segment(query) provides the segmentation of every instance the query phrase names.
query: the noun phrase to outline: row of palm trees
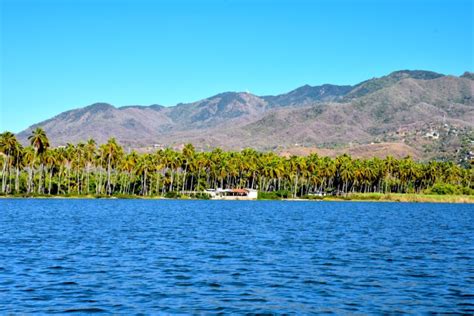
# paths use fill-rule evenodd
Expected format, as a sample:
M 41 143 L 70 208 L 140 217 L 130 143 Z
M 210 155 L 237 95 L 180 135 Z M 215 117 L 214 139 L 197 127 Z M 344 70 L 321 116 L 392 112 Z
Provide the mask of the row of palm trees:
M 84 143 L 72 144 L 63 147 L 51 148 L 47 135 L 41 128 L 36 128 L 29 138 L 30 146 L 23 147 L 12 132 L 0 133 L 1 177 L 1 194 L 37 194 L 60 195 L 66 194 L 89 195 L 132 195 L 153 196 L 204 190 L 212 188 L 251 188 L 266 192 L 285 191 L 294 197 L 303 196 L 315 192 L 335 192 L 343 194 L 351 192 L 375 192 L 390 193 L 420 192 L 438 183 L 444 183 L 472 189 L 474 176 L 473 168 L 463 168 L 451 162 L 432 161 L 425 163 L 414 162 L 411 158 L 397 159 L 390 156 L 386 158 L 354 159 L 347 155 L 342 155 L 334 159 L 316 155 L 283 157 L 271 152 L 262 153 L 251 149 L 245 149 L 239 152 L 226 152 L 217 148 L 210 152 L 197 152 L 192 144 L 185 145 L 182 151 L 166 149 L 150 153 L 125 152 L 115 139 L 111 138 L 106 144 L 98 145 L 92 139 Z

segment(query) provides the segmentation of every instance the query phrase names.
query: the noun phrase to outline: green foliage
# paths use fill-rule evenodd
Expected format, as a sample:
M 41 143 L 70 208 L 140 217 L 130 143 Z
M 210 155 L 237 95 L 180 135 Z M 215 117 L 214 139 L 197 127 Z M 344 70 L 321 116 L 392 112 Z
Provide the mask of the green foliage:
M 425 193 L 429 194 L 446 195 L 474 195 L 474 190 L 470 188 L 457 185 L 455 185 L 447 183 L 435 183 L 432 187 L 425 190 Z
M 193 193 L 188 196 L 195 199 L 208 200 L 212 197 L 208 194 L 203 192 L 196 192 L 198 193 Z
M 180 198 L 181 196 L 178 192 L 172 191 L 170 192 L 166 192 L 164 196 L 165 198 L 174 199 Z
M 324 196 L 314 195 L 304 195 L 303 197 L 304 199 L 313 200 L 324 200 Z
M 267 192 L 259 191 L 258 195 L 258 199 L 261 200 L 280 200 L 281 198 L 277 196 L 275 192 Z
M 258 199 L 265 200 L 277 200 L 286 199 L 291 197 L 291 192 L 290 192 L 287 190 L 280 190 L 278 191 L 274 191 L 270 192 L 260 191 L 258 193 Z
M 433 194 L 447 195 L 448 194 L 452 195 L 453 194 L 460 194 L 460 193 L 457 187 L 453 185 L 449 184 L 439 183 L 435 183 L 428 191 Z

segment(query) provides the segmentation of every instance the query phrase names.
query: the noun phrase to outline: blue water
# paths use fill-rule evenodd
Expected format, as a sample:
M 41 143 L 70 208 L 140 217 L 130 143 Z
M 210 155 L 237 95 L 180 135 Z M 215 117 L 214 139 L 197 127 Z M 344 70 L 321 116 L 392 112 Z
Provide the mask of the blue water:
M 4 200 L 0 201 L 0 313 L 63 313 L 67 312 L 144 313 L 244 313 L 248 312 L 305 313 L 331 312 L 339 314 L 396 312 L 405 313 L 451 312 L 474 313 L 474 207 L 469 205 L 325 202 L 195 201 L 107 200 Z

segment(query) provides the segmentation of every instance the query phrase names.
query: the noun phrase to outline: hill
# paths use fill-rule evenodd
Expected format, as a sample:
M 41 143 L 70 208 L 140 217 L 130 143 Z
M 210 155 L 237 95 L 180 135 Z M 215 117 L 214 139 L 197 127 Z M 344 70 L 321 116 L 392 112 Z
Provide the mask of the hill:
M 99 103 L 62 113 L 50 119 L 32 126 L 17 135 L 24 143 L 33 128 L 40 126 L 45 129 L 53 145 L 63 145 L 68 142 L 78 142 L 93 138 L 102 143 L 111 137 L 115 137 L 126 146 L 143 150 L 164 146 L 178 147 L 190 141 L 199 149 L 210 149 L 218 146 L 227 149 L 237 149 L 251 147 L 261 150 L 276 150 L 282 152 L 292 152 L 299 148 L 315 148 L 331 150 L 335 152 L 351 152 L 350 148 L 359 147 L 355 155 L 364 156 L 372 150 L 370 144 L 382 143 L 387 154 L 399 155 L 405 153 L 422 158 L 452 158 L 466 147 L 473 138 L 474 116 L 474 83 L 471 73 L 467 72 L 461 76 L 448 76 L 429 71 L 412 70 L 401 70 L 379 78 L 374 78 L 352 86 L 340 86 L 327 84 L 319 86 L 306 85 L 284 94 L 273 96 L 259 96 L 242 92 L 225 92 L 196 102 L 168 107 L 157 105 L 115 107 L 106 103 Z

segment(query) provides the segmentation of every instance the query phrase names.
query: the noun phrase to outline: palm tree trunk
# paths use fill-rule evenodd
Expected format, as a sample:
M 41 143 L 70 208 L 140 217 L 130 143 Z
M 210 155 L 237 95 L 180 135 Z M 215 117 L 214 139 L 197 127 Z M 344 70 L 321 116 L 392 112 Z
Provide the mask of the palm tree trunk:
M 85 184 L 86 188 L 85 193 L 88 194 L 89 194 L 89 186 L 90 182 L 89 175 L 89 164 L 87 164 L 86 167 L 85 174 L 86 172 L 85 179 Z
M 298 182 L 298 173 L 296 173 L 294 185 L 294 189 L 293 198 L 297 198 L 296 197 Z
M 111 191 L 110 192 L 111 188 L 110 180 L 111 174 L 111 159 L 110 154 L 108 158 L 107 169 L 107 180 L 106 189 L 106 193 L 110 195 Z
M 38 192 L 37 190 L 38 194 L 44 193 L 42 191 L 42 185 L 43 169 L 43 163 L 41 163 L 40 166 L 39 173 L 40 173 L 39 177 L 38 186 Z
M 145 168 L 144 177 L 144 195 L 148 194 L 147 193 L 147 171 Z
M 48 189 L 48 195 L 52 194 L 51 193 L 52 181 L 53 171 L 53 167 L 51 167 L 50 170 L 49 184 Z
M 8 163 L 9 157 L 8 154 L 4 160 L 4 164 L 2 170 L 2 193 L 5 193 L 6 189 L 6 170 Z
M 15 184 L 15 193 L 19 193 L 19 181 L 20 171 L 19 167 L 16 167 L 16 171 Z
M 67 179 L 67 183 L 68 191 L 67 191 L 69 195 L 70 193 L 70 168 L 67 169 L 67 175 L 66 173 Z
M 185 189 L 186 180 L 187 170 L 187 162 L 186 162 L 184 171 L 183 180 L 182 189 L 182 193 L 184 193 Z
M 170 190 L 168 191 L 172 192 L 173 190 L 173 173 L 171 170 L 171 175 Z
M 61 178 L 62 172 L 62 168 L 61 166 L 59 171 L 58 178 L 58 189 L 57 193 L 60 194 L 61 194 Z

